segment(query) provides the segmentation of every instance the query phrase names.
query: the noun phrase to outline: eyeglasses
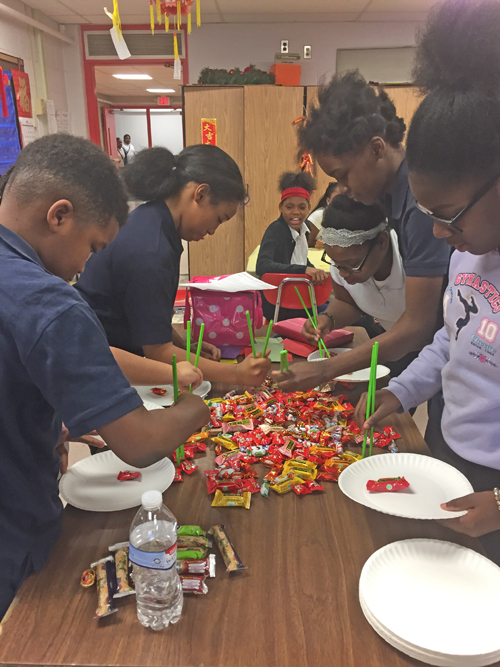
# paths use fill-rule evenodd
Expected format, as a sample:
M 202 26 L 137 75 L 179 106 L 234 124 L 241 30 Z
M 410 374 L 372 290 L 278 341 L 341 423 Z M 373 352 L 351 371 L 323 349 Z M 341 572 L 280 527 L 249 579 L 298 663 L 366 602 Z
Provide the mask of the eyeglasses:
M 361 271 L 371 252 L 375 244 L 373 242 L 367 253 L 361 262 L 356 268 L 340 266 L 329 260 L 325 250 L 323 253 L 322 260 L 327 263 L 334 267 L 339 271 L 346 273 L 357 273 Z M 376 239 L 373 240 L 376 241 Z
M 433 218 L 436 221 L 442 224 L 449 226 L 455 225 L 457 221 L 465 215 L 480 199 L 484 197 L 495 184 L 499 180 L 500 176 L 497 175 L 483 186 L 473 197 L 469 203 L 456 214 L 456 215 L 449 219 L 438 217 L 431 211 L 420 204 L 416 200 L 416 205 L 419 210 Z

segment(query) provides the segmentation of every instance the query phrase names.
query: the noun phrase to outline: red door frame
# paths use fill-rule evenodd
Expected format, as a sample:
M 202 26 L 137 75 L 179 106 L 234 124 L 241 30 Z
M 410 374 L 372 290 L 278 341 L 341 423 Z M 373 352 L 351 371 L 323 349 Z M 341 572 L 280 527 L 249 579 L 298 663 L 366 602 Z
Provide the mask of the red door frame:
M 148 143 L 149 147 L 152 147 L 151 113 L 150 115 L 151 109 L 157 109 L 162 110 L 171 109 L 182 110 L 182 105 L 176 105 L 161 107 L 163 106 L 153 105 L 109 105 L 109 108 L 121 110 L 122 109 L 133 109 L 146 110 L 147 129 L 148 137 Z
M 89 24 L 80 26 L 82 45 L 82 52 L 84 71 L 89 132 L 89 139 L 100 146 L 101 142 L 95 75 L 95 66 L 107 66 L 150 65 L 155 65 L 167 63 L 174 64 L 174 60 L 161 58 L 149 59 L 103 60 L 87 59 L 85 48 L 85 33 L 91 31 L 110 31 L 110 25 L 93 25 Z M 184 33 L 185 56 L 182 60 L 183 85 L 189 83 L 187 26 L 183 24 L 181 29 Z M 122 25 L 122 30 L 150 30 L 150 24 L 132 24 L 130 25 Z M 148 131 L 150 134 L 150 123 L 148 118 Z M 133 108 L 144 108 L 139 105 Z M 116 108 L 126 108 L 124 105 Z

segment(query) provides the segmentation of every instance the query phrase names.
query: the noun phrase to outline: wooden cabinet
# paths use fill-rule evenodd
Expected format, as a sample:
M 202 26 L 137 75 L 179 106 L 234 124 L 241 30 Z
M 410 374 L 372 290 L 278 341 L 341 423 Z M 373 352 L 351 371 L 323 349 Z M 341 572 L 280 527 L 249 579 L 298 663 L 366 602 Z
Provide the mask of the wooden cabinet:
M 296 131 L 293 121 L 303 114 L 304 88 L 258 85 L 241 87 L 189 86 L 184 88 L 184 110 L 185 146 L 201 142 L 201 118 L 213 118 L 217 120 L 217 145 L 229 153 L 239 165 L 251 199 L 246 206 L 242 206 L 235 218 L 221 227 L 214 236 L 201 242 L 189 244 L 190 276 L 226 274 L 244 270 L 249 256 L 259 244 L 267 226 L 278 217 L 279 194 L 277 188 L 278 178 L 283 171 L 298 169 Z

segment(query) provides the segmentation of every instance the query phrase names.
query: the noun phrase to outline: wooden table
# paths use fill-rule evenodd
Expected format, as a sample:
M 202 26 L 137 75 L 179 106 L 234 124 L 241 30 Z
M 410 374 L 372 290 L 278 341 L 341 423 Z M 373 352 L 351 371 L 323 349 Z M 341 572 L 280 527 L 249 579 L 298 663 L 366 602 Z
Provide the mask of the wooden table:
M 63 532 L 45 569 L 22 585 L 19 604 L 3 627 L 0 643 L 0 665 L 51 665 L 157 667 L 318 667 L 333 665 L 340 667 L 398 667 L 422 664 L 393 649 L 374 632 L 363 616 L 358 600 L 358 581 L 363 564 L 374 551 L 391 542 L 414 537 L 437 538 L 456 542 L 480 550 L 479 543 L 445 529 L 434 522 L 409 520 L 385 515 L 359 505 L 345 497 L 335 483 L 325 483 L 326 493 L 303 497 L 271 493 L 269 499 L 254 495 L 250 511 L 238 508 L 211 508 L 202 470 L 213 468 L 213 450 L 196 460 L 201 468 L 183 482 L 170 486 L 163 498 L 180 523 L 198 524 L 206 528 L 222 522 L 248 570 L 229 578 L 218 554 L 216 579 L 208 580 L 209 594 L 201 596 L 185 596 L 183 614 L 179 623 L 158 634 L 142 627 L 137 620 L 134 597 L 118 601 L 119 612 L 101 621 L 92 620 L 96 605 L 96 589 L 82 589 L 79 584 L 80 574 L 94 561 L 106 554 L 108 545 L 127 539 L 129 527 L 136 510 L 108 513 L 88 513 L 68 506 L 64 511 Z M 411 417 L 404 415 L 389 419 L 403 436 L 400 450 L 425 454 L 429 452 Z

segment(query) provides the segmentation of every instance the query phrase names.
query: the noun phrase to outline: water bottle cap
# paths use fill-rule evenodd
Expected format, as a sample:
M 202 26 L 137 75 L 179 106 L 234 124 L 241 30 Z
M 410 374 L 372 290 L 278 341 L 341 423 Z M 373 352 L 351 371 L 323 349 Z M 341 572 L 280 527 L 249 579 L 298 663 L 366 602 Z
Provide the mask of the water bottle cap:
M 144 508 L 148 510 L 152 510 L 159 509 L 161 506 L 163 501 L 161 492 L 155 490 L 151 490 L 142 494 L 141 501 Z

